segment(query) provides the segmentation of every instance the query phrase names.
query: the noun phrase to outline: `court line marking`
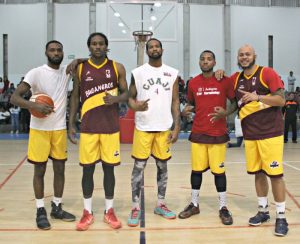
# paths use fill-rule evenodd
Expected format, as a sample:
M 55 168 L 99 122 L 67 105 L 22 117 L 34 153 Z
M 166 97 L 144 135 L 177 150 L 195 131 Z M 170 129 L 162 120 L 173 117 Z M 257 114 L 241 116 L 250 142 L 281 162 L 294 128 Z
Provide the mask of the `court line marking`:
M 2 188 L 9 180 L 16 172 L 22 165 L 25 161 L 27 158 L 27 157 L 26 155 L 23 159 L 23 160 L 20 161 L 14 169 L 4 180 L 0 185 L 0 191 Z
M 299 203 L 294 196 L 295 195 L 292 195 L 286 188 L 286 192 L 287 194 L 296 205 L 298 208 L 299 210 L 300 208 L 300 204 Z
M 239 226 L 200 226 L 172 227 L 153 227 L 139 228 L 135 227 L 131 228 L 122 228 L 117 230 L 109 228 L 89 228 L 88 232 L 92 231 L 97 232 L 95 231 L 104 232 L 118 232 L 123 231 L 121 232 L 130 231 L 138 231 L 136 232 L 145 231 L 176 231 L 197 230 L 224 229 L 246 229 L 251 228 L 253 229 L 258 227 L 255 227 L 247 225 L 243 225 Z M 0 228 L 0 232 L 34 232 L 39 231 L 45 233 L 45 230 L 40 230 L 36 228 Z M 48 231 L 70 231 L 79 232 L 74 228 L 70 229 L 62 228 L 52 228 L 52 229 Z M 259 227 L 260 228 L 274 228 L 274 224 L 264 224 L 260 226 Z M 300 226 L 300 223 L 289 223 L 289 226 Z

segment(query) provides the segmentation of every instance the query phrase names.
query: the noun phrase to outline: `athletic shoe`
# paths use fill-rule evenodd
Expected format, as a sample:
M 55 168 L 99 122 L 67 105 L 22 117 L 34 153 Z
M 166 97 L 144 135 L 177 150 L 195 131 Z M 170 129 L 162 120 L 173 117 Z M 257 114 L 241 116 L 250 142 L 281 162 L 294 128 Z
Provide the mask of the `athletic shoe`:
M 45 208 L 43 207 L 37 209 L 36 218 L 36 223 L 38 228 L 40 229 L 47 230 L 51 229 L 51 226 L 47 218 L 47 214 Z
M 134 208 L 133 210 L 132 208 L 130 215 L 128 219 L 128 223 L 127 221 L 128 226 L 133 227 L 135 227 L 139 225 L 139 222 L 141 214 L 141 210 L 136 208 Z
M 259 211 L 255 216 L 250 218 L 249 221 L 249 225 L 254 226 L 258 226 L 265 222 L 268 222 L 270 219 L 269 211 L 265 212 Z
M 90 225 L 92 225 L 94 221 L 94 219 L 93 214 L 89 213 L 88 211 L 84 209 L 83 212 L 83 214 L 79 222 L 76 226 L 76 230 L 80 231 L 84 231 L 88 229 Z
M 121 228 L 122 224 L 121 223 L 117 218 L 115 215 L 113 208 L 111 208 L 105 213 L 104 211 L 104 222 L 108 224 L 114 229 L 116 229 Z
M 283 236 L 287 235 L 288 231 L 288 224 L 285 218 L 276 218 L 275 229 L 274 235 L 275 234 L 277 236 Z
M 196 208 L 193 203 L 190 203 L 189 205 L 185 207 L 185 209 L 181 212 L 180 212 L 178 216 L 179 216 L 180 219 L 185 219 L 191 217 L 193 215 L 199 214 L 200 212 L 199 206 L 198 204 Z
M 62 206 L 61 202 L 57 207 L 56 204 L 53 202 L 51 202 L 52 209 L 51 214 L 50 214 L 52 218 L 56 219 L 60 219 L 67 222 L 71 222 L 76 220 L 76 217 L 74 215 L 63 210 L 61 204 Z
M 176 214 L 174 213 L 170 210 L 169 210 L 165 204 L 160 204 L 162 205 L 158 206 L 154 209 L 154 214 L 160 215 L 165 218 L 168 219 L 174 219 L 176 218 Z
M 228 210 L 226 206 L 223 206 L 219 211 L 219 216 L 221 220 L 224 225 L 231 225 L 233 224 L 233 220 L 231 212 Z

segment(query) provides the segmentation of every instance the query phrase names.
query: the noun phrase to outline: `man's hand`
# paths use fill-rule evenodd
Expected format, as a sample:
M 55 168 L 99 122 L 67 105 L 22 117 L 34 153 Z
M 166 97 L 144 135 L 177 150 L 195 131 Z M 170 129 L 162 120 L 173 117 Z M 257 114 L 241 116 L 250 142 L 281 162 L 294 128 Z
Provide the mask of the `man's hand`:
M 219 68 L 216 72 L 215 70 L 215 77 L 219 82 L 225 75 L 225 71 L 220 69 Z
M 242 98 L 242 102 L 244 103 L 248 103 L 252 101 L 258 101 L 258 97 L 259 98 L 257 94 L 256 93 L 252 93 L 244 91 L 240 89 L 238 89 L 239 92 L 243 94 L 244 94 Z
M 191 116 L 194 111 L 194 106 L 190 105 L 186 105 L 182 111 L 181 114 L 181 116 L 186 117 L 187 117 Z
M 214 113 L 207 114 L 209 115 L 207 116 L 211 117 L 210 120 L 213 123 L 218 120 L 222 118 L 226 117 L 226 110 L 223 108 L 219 106 L 215 106 L 217 107 L 214 107 Z
M 175 143 L 177 141 L 178 137 L 179 131 L 174 130 L 172 131 L 171 131 L 168 137 L 168 141 L 167 142 L 168 144 L 173 143 Z
M 66 74 L 70 74 L 72 76 L 76 74 L 77 64 L 78 66 L 78 60 L 77 59 L 73 60 L 67 67 L 66 70 Z
M 74 126 L 70 125 L 69 124 L 68 136 L 69 140 L 74 144 L 77 144 L 76 134 L 76 130 Z
M 48 115 L 47 116 L 53 112 L 55 112 L 53 106 L 50 106 L 46 104 L 44 104 L 33 102 L 31 107 L 30 109 L 34 110 L 44 115 Z
M 148 109 L 149 104 L 148 103 L 150 99 L 146 99 L 148 100 L 139 101 L 135 101 L 135 111 L 147 111 Z
M 111 105 L 115 103 L 118 103 L 118 97 L 116 96 L 111 95 L 108 91 L 105 91 L 105 96 L 103 98 L 105 104 L 107 105 Z

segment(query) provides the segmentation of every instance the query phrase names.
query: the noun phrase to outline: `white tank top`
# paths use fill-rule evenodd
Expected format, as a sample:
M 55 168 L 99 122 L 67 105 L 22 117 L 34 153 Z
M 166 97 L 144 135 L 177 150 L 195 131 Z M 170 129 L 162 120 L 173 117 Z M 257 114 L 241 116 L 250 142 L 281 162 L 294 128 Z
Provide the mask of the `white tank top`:
M 35 68 L 29 71 L 24 78 L 24 82 L 28 83 L 31 88 L 32 94 L 42 93 L 46 94 L 52 98 L 54 102 L 54 109 L 55 113 L 51 113 L 48 117 L 40 119 L 31 115 L 30 128 L 41 130 L 49 131 L 65 129 L 66 127 L 66 116 L 67 98 L 68 86 L 70 78 L 70 75 L 66 75 L 66 66 L 61 68 L 57 70 L 52 68 L 45 64 L 45 65 Z
M 135 124 L 137 129 L 143 131 L 166 131 L 170 129 L 173 123 L 173 119 L 171 111 L 172 99 L 173 86 L 178 74 L 178 70 L 175 69 L 164 64 L 160 67 L 153 67 L 147 63 L 133 70 L 132 74 L 134 78 L 137 91 L 137 99 L 138 101 L 150 99 L 148 103 L 148 111 L 138 112 L 135 113 Z

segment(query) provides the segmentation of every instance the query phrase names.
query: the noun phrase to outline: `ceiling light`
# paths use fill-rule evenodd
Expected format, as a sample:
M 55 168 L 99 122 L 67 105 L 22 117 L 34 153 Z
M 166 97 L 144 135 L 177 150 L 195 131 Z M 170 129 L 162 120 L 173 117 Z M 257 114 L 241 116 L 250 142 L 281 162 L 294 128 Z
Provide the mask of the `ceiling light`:
M 115 17 L 120 17 L 120 13 L 116 12 L 114 14 Z
M 127 33 L 126 30 L 122 30 L 122 33 L 126 34 Z
M 120 23 L 119 21 L 118 26 L 123 27 L 124 25 L 121 21 Z
M 152 16 L 149 18 L 153 21 L 156 21 L 157 20 L 156 16 Z
M 155 4 L 154 2 L 154 6 L 157 7 L 161 7 L 161 3 L 160 2 L 156 2 Z

